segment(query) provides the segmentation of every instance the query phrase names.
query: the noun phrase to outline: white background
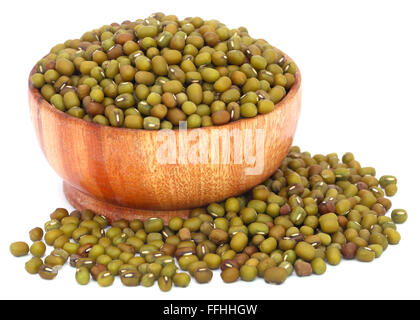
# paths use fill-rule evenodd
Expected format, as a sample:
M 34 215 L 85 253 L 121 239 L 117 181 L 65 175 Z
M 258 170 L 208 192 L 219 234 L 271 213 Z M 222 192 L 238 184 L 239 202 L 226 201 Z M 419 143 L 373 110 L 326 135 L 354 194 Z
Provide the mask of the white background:
M 420 115 L 419 90 L 420 84 L 419 3 L 415 1 L 258 1 L 172 1 L 89 1 L 68 2 L 52 1 L 12 1 L 2 4 L 0 19 L 2 33 L 0 54 L 1 62 L 0 169 L 1 224 L 0 241 L 0 298 L 66 298 L 177 299 L 218 298 L 259 299 L 354 298 L 361 299 L 380 298 L 420 298 L 418 268 L 420 262 L 418 234 L 419 218 L 417 193 L 419 177 L 419 125 Z M 57 207 L 70 207 L 62 193 L 61 180 L 49 166 L 39 149 L 29 117 L 27 98 L 27 77 L 32 66 L 56 43 L 81 36 L 83 32 L 115 21 L 143 18 L 156 11 L 176 14 L 180 17 L 199 15 L 207 19 L 218 19 L 231 27 L 246 26 L 254 38 L 263 37 L 295 59 L 303 74 L 303 98 L 302 113 L 294 142 L 314 154 L 320 153 L 352 151 L 364 166 L 376 166 L 378 174 L 393 174 L 399 178 L 399 192 L 392 200 L 396 207 L 406 208 L 409 213 L 408 223 L 398 228 L 403 237 L 400 245 L 388 249 L 381 258 L 372 263 L 344 262 L 336 267 L 329 267 L 325 275 L 306 278 L 290 277 L 282 286 L 268 286 L 261 280 L 250 283 L 223 284 L 217 272 L 210 284 L 205 286 L 192 283 L 188 289 L 175 289 L 165 294 L 160 292 L 157 286 L 147 289 L 142 287 L 130 288 L 122 287 L 118 279 L 111 288 L 99 288 L 95 282 L 83 288 L 74 281 L 74 271 L 67 266 L 54 281 L 48 282 L 24 272 L 24 263 L 28 258 L 13 258 L 9 252 L 10 241 L 28 240 L 27 231 L 47 220 L 51 211 Z

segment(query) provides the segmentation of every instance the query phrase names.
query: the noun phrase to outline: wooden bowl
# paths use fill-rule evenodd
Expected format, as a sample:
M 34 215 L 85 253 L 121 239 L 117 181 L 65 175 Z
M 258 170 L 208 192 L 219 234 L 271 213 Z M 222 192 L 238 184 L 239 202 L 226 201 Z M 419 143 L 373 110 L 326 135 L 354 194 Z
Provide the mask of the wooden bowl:
M 80 210 L 88 208 L 113 220 L 121 218 L 130 219 L 158 216 L 167 221 L 175 215 L 186 217 L 192 208 L 198 207 L 243 193 L 270 177 L 279 166 L 290 148 L 300 112 L 301 98 L 301 77 L 298 70 L 295 83 L 286 96 L 277 104 L 273 112 L 248 119 L 232 122 L 221 126 L 186 130 L 182 133 L 175 129 L 172 134 L 176 139 L 173 145 L 179 152 L 180 138 L 200 132 L 209 136 L 217 129 L 229 134 L 235 132 L 240 134 L 243 144 L 251 146 L 253 151 L 247 154 L 255 155 L 256 146 L 260 148 L 264 157 L 262 170 L 253 176 L 246 173 L 253 165 L 236 160 L 234 156 L 239 154 L 232 139 L 223 162 L 215 163 L 203 161 L 197 164 L 186 163 L 181 151 L 176 154 L 176 163 L 165 164 L 157 161 L 157 152 L 163 142 L 157 142 L 159 131 L 137 130 L 104 126 L 78 119 L 58 110 L 45 100 L 29 81 L 29 101 L 31 117 L 41 149 L 52 167 L 64 181 L 64 192 L 71 205 Z M 251 143 L 246 142 L 244 136 L 246 131 L 255 133 L 257 129 L 262 129 L 264 133 L 263 145 L 254 138 Z M 198 146 L 194 140 L 183 144 L 189 147 Z M 222 153 L 223 143 L 213 149 Z

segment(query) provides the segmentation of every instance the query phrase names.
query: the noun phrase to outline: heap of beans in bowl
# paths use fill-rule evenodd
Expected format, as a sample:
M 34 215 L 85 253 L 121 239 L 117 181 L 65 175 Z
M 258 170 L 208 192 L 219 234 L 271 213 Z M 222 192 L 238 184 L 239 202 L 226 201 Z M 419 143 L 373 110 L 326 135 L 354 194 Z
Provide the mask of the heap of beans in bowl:
M 271 112 L 279 101 L 283 99 L 295 82 L 296 64 L 265 40 L 252 38 L 244 26 L 233 30 L 217 20 L 206 21 L 198 17 L 181 19 L 175 16 L 156 13 L 145 19 L 115 23 L 84 33 L 80 39 L 68 40 L 53 47 L 48 55 L 39 61 L 31 78 L 32 85 L 40 90 L 43 97 L 56 108 L 72 116 L 103 125 L 117 127 L 153 130 L 178 128 L 181 121 L 186 121 L 188 128 L 194 128 L 221 125 L 244 118 L 250 118 Z
M 158 217 L 145 220 L 120 220 L 110 221 L 105 217 L 88 210 L 70 212 L 63 208 L 54 210 L 43 228 L 37 227 L 30 230 L 29 237 L 32 242 L 30 246 L 25 242 L 11 243 L 10 250 L 14 256 L 25 256 L 30 252 L 32 258 L 26 261 L 25 270 L 31 274 L 38 274 L 41 278 L 50 280 L 56 277 L 61 267 L 67 262 L 75 269 L 75 280 L 82 286 L 94 281 L 101 287 L 111 286 L 118 277 L 123 285 L 149 287 L 157 283 L 161 291 L 169 291 L 173 287 L 187 287 L 193 279 L 200 284 L 212 281 L 214 270 L 221 269 L 220 276 L 226 284 L 241 280 L 247 282 L 260 278 L 271 284 L 280 284 L 294 274 L 300 277 L 324 274 L 328 268 L 339 265 L 343 260 L 356 260 L 367 263 L 379 258 L 389 246 L 399 244 L 401 237 L 396 225 L 406 222 L 408 215 L 404 209 L 391 209 L 392 203 L 388 197 L 397 193 L 397 178 L 388 174 L 377 178 L 375 168 L 361 166 L 352 153 L 344 154 L 341 161 L 336 153 L 312 155 L 308 152 L 303 152 L 297 147 L 292 147 L 288 155 L 276 172 L 262 184 L 255 187 L 248 193 L 200 208 L 194 209 L 188 219 L 174 217 L 166 224 Z M 52 246 L 52 250 L 47 255 L 46 245 Z M 357 278 L 357 274 L 347 276 Z

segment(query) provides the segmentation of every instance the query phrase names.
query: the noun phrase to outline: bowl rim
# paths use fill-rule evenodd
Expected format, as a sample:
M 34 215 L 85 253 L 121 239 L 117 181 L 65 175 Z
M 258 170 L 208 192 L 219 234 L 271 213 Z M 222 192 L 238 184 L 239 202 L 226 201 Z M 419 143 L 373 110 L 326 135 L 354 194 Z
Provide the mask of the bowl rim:
M 56 108 L 42 96 L 40 90 L 32 85 L 31 79 L 32 75 L 36 73 L 36 64 L 32 69 L 29 75 L 28 82 L 29 95 L 37 101 L 36 106 L 37 109 L 45 108 L 49 111 L 54 113 L 59 117 L 66 121 L 70 120 L 75 121 L 76 124 L 84 125 L 95 130 L 109 130 L 109 132 L 115 131 L 115 133 L 123 131 L 129 133 L 146 134 L 157 134 L 160 130 L 153 130 L 137 129 L 108 126 L 102 125 L 94 122 L 90 122 L 70 115 Z M 284 97 L 277 103 L 276 103 L 273 111 L 265 114 L 258 114 L 257 116 L 250 118 L 243 118 L 239 120 L 233 121 L 223 125 L 215 125 L 207 127 L 192 128 L 186 129 L 189 132 L 200 129 L 208 132 L 214 129 L 233 129 L 237 124 L 241 122 L 244 124 L 247 122 L 252 122 L 274 113 L 277 109 L 282 108 L 297 96 L 300 91 L 301 85 L 301 73 L 298 66 L 295 75 L 295 82 Z M 178 130 L 172 130 L 177 134 L 181 131 Z M 286 54 L 285 55 L 286 59 L 290 59 Z

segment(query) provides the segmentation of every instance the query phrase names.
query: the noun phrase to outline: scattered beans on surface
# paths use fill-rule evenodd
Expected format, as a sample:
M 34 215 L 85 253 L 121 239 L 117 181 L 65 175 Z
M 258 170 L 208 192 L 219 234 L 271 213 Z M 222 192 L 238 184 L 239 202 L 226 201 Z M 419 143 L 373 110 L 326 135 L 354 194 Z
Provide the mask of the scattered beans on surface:
M 185 288 L 190 284 L 192 277 L 197 283 L 204 284 L 213 280 L 213 270 L 221 269 L 221 279 L 227 284 L 242 280 L 248 282 L 260 278 L 270 284 L 282 284 L 294 273 L 300 277 L 325 274 L 328 266 L 337 266 L 343 259 L 370 262 L 380 257 L 390 245 L 397 245 L 402 240 L 396 226 L 409 218 L 405 209 L 393 209 L 388 217 L 392 204 L 383 189 L 398 183 L 394 176 L 383 176 L 379 180 L 375 178 L 376 172 L 373 167 L 362 167 L 351 152 L 344 154 L 341 162 L 336 153 L 325 155 L 303 152 L 297 147 L 292 147 L 278 170 L 267 180 L 241 196 L 229 198 L 219 203 L 211 203 L 207 207 L 194 209 L 188 219 L 172 217 L 166 226 L 161 218 L 127 221 L 122 219 L 110 222 L 107 218 L 87 210 L 69 212 L 62 208 L 56 209 L 44 225 L 44 230 L 35 227 L 28 234 L 33 242 L 31 246 L 22 241 L 10 244 L 10 252 L 17 257 L 32 254 L 32 258 L 24 266 L 29 274 L 39 274 L 41 278 L 49 280 L 56 278 L 60 267 L 67 263 L 76 268 L 75 279 L 82 286 L 94 281 L 101 287 L 111 286 L 118 277 L 124 286 L 136 286 L 151 287 L 156 283 L 164 293 L 174 287 Z M 145 34 L 157 32 L 154 28 L 139 28 L 138 33 Z M 60 70 L 71 72 L 71 66 L 66 62 L 60 62 Z M 166 52 L 171 62 L 179 59 L 176 53 Z M 199 63 L 205 63 L 209 58 L 204 52 L 198 58 Z M 256 68 L 262 68 L 264 64 L 260 58 L 253 60 Z M 243 58 L 238 54 L 229 56 L 232 61 L 237 62 Z M 44 243 L 55 248 L 44 257 L 47 248 Z M 224 60 L 223 55 L 215 55 L 216 62 Z M 128 80 L 131 76 L 128 67 L 124 75 Z M 137 62 L 145 69 L 147 60 Z M 159 66 L 155 59 L 155 68 L 163 73 Z M 188 92 L 197 95 L 195 89 Z M 104 37 L 111 40 L 111 34 Z M 233 41 L 229 46 L 236 46 Z

